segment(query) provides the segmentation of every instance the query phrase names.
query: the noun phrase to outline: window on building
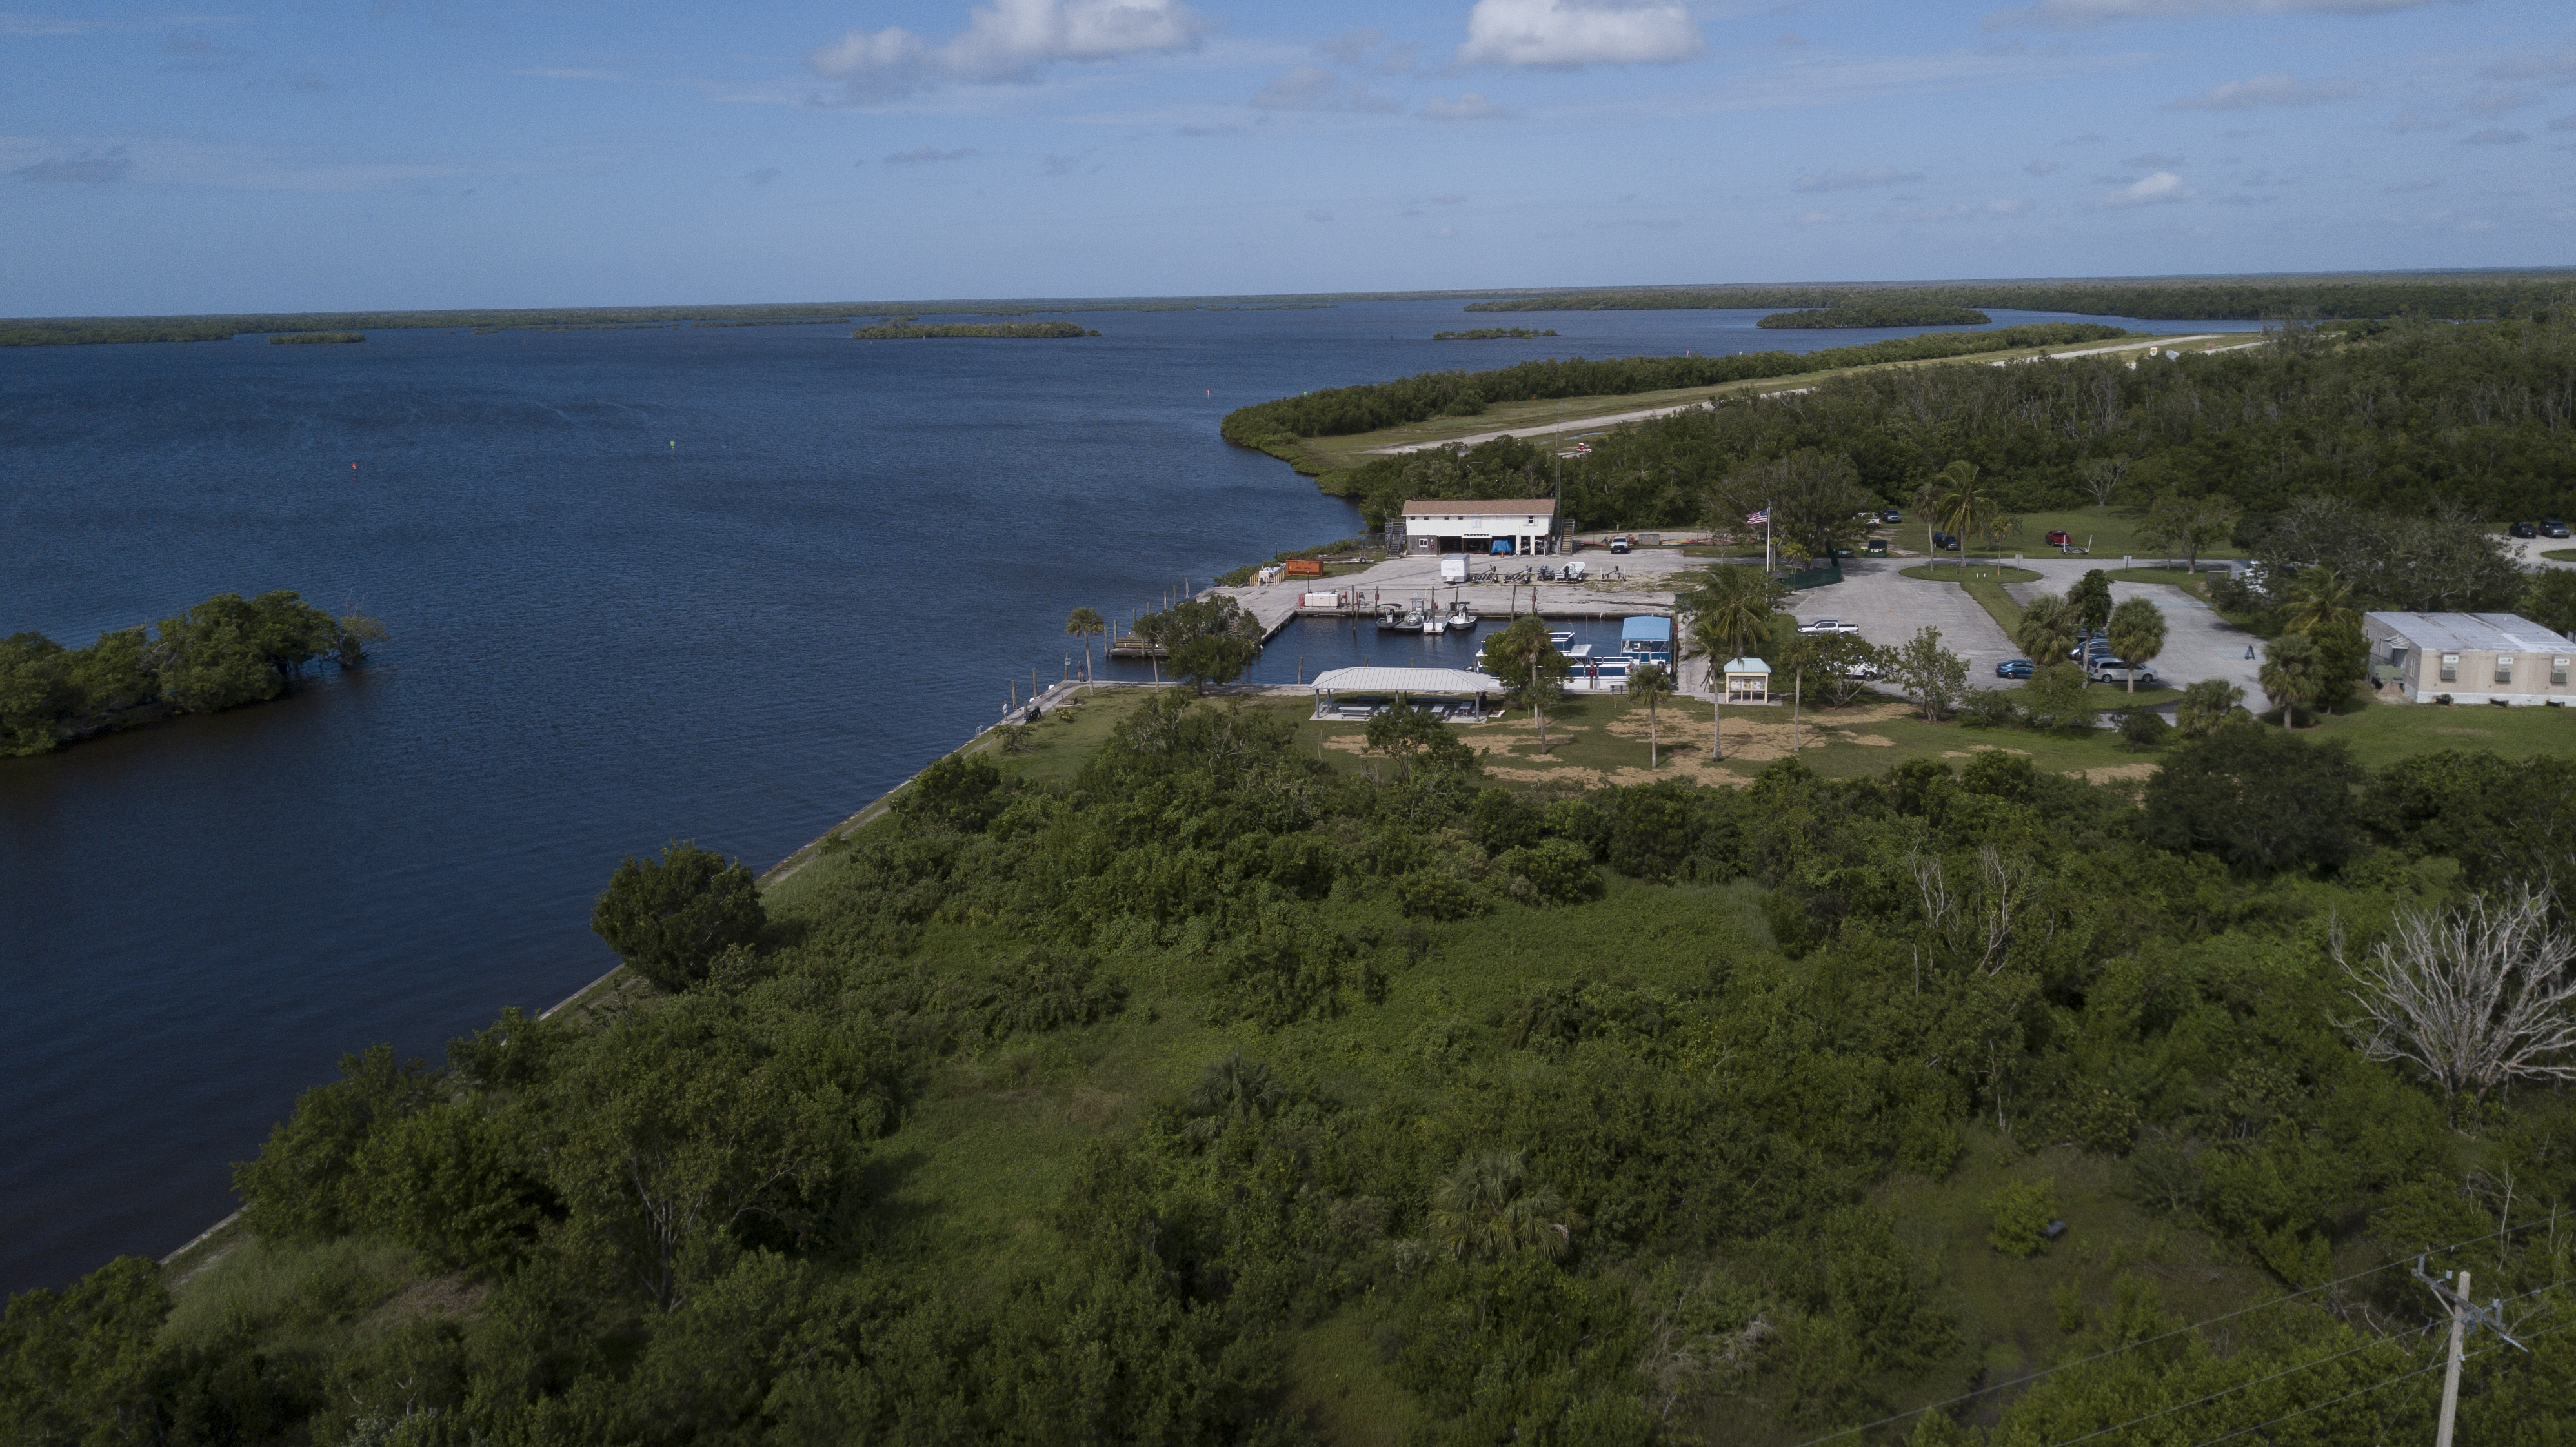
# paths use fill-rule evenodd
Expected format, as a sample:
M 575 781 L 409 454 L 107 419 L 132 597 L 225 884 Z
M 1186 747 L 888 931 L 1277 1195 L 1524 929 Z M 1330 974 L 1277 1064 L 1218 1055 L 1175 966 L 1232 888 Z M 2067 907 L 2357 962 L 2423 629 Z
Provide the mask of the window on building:
M 2494 682 L 2500 685 L 2512 683 L 2514 655 L 2500 654 L 2495 657 L 2494 674 Z
M 2407 661 L 2408 649 L 2402 643 L 2392 645 L 2389 651 L 2388 660 L 2390 666 L 2402 675 Z
M 2570 660 L 2566 657 L 2554 657 L 2552 661 L 2550 682 L 2554 686 L 2564 686 L 2568 683 Z
M 2445 653 L 2441 655 L 2439 679 L 2443 682 L 2457 682 L 2460 657 L 2455 653 Z

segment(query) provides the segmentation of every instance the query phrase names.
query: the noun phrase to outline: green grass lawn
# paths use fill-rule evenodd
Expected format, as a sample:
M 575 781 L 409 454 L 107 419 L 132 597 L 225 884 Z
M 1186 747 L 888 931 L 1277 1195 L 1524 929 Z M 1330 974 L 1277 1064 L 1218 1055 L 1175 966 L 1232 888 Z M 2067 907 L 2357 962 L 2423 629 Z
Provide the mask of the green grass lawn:
M 1993 617 L 2008 639 L 2016 636 L 2024 610 L 2006 591 L 2006 584 L 2038 582 L 2043 576 L 2031 570 L 1971 562 L 1964 564 L 1925 564 L 1901 570 L 1901 576 L 1928 581 L 1951 582 L 1962 588 Z
M 2137 535 L 2145 519 L 2145 509 L 2114 505 L 2021 514 L 2015 531 L 1991 546 L 1980 543 L 1969 548 L 1969 557 L 2061 556 L 2057 546 L 2044 541 L 2049 530 L 2065 530 L 2078 548 L 2090 545 L 2090 558 L 2098 565 L 2116 569 L 2122 556 L 2151 562 L 2165 556 L 2141 541 Z M 1897 529 L 1899 546 L 1923 547 L 1925 540 L 1925 524 L 1917 515 Z M 2245 556 L 2242 550 L 2223 544 L 2201 551 L 2200 558 L 2232 558 Z
M 2536 707 L 2499 707 L 2480 704 L 2448 706 L 2371 700 L 2346 715 L 2328 717 L 2299 733 L 2312 740 L 2342 739 L 2358 761 L 2375 769 L 2406 756 L 2443 750 L 2490 750 L 2509 759 L 2576 752 L 2576 711 Z

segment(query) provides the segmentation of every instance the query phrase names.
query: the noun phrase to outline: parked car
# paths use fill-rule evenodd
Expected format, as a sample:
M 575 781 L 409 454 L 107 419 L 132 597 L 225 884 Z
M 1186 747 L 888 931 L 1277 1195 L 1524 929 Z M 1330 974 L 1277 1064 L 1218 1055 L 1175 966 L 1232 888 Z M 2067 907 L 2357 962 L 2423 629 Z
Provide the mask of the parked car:
M 2068 652 L 2068 659 L 2089 666 L 2096 660 L 2113 656 L 2107 641 L 2095 639 L 2086 641 Z
M 1836 670 L 1840 676 L 1852 679 L 1867 681 L 1880 681 L 1884 676 L 1883 670 L 1876 664 L 1865 661 L 1854 661 Z
M 2134 667 L 2116 658 L 2102 658 L 2094 661 L 2088 668 L 2088 677 L 2095 683 L 2125 684 L 2131 682 L 2131 675 L 2134 670 L 2134 683 L 2143 686 L 2152 686 L 2160 682 L 2159 677 L 2151 665 L 2139 664 Z
M 2536 538 L 2539 534 L 2539 530 L 2535 524 L 2528 522 L 2514 522 L 2509 529 L 2510 535 L 2516 538 Z
M 2032 677 L 2035 671 L 2035 663 L 2027 658 L 2016 658 L 1997 663 L 1995 671 L 1997 677 L 2009 679 L 2027 679 Z
M 1803 635 L 1855 634 L 1861 631 L 1858 624 L 1846 622 L 1833 618 L 1820 618 L 1802 622 L 1796 630 Z
M 2052 529 L 2045 534 L 2044 540 L 2048 545 L 2066 546 L 2071 544 L 2071 537 L 2064 529 Z
M 1959 539 L 1953 535 L 1936 531 L 1931 534 L 1932 547 L 1936 550 L 1956 550 L 1959 546 Z
M 1631 539 L 1626 535 L 1614 535 L 1609 540 L 1609 549 L 1614 555 L 1625 554 L 1631 551 Z
M 2540 531 L 2543 536 L 2555 539 L 2564 539 L 2570 536 L 2569 526 L 2559 519 L 2552 518 L 2541 522 Z
M 1901 510 L 1891 508 L 1883 511 L 1879 514 L 1879 519 L 1882 523 L 1892 525 L 1902 523 L 1904 519 Z

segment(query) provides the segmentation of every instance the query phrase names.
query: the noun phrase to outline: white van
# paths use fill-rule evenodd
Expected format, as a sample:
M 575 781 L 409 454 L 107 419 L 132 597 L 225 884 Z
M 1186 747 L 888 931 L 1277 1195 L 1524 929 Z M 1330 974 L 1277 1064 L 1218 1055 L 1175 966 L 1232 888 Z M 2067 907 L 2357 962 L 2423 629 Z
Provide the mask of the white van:
M 1454 554 L 1441 557 L 1439 577 L 1443 585 L 1464 585 L 1468 580 L 1467 558 L 1462 554 Z

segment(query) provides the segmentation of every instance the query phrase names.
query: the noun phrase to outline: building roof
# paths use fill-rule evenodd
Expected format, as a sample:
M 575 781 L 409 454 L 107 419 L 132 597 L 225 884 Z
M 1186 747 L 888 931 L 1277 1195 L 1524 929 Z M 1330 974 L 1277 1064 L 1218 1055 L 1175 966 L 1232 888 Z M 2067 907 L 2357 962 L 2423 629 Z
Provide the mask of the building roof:
M 1436 500 L 1409 500 L 1404 504 L 1403 513 L 1407 516 L 1427 515 L 1450 516 L 1497 516 L 1513 514 L 1553 517 L 1556 505 L 1553 499 L 1474 499 Z
M 2365 615 L 2367 621 L 2377 622 L 2423 651 L 2482 651 L 2503 653 L 2576 651 L 2576 641 L 2514 614 L 2373 612 Z
M 1491 675 L 1458 669 L 1383 667 L 1352 667 L 1319 672 L 1311 687 L 1318 693 L 1361 693 L 1455 695 L 1478 695 L 1502 692 L 1505 687 L 1501 680 Z
M 1725 662 L 1722 672 L 1729 675 L 1744 674 L 1754 674 L 1767 675 L 1772 671 L 1770 665 L 1762 659 L 1738 657 Z
M 1662 616 L 1632 616 L 1623 620 L 1622 641 L 1668 642 L 1672 636 L 1672 619 Z

